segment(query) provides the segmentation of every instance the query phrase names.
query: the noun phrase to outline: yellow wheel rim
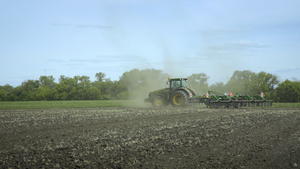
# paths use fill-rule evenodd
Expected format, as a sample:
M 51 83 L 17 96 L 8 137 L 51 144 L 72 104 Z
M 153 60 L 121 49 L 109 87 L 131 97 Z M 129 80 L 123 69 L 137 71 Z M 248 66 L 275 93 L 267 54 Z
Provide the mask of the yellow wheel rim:
M 154 102 L 156 106 L 161 106 L 163 104 L 163 100 L 160 98 L 156 98 Z
M 181 105 L 183 102 L 183 98 L 180 94 L 176 94 L 173 98 L 173 103 L 177 105 Z

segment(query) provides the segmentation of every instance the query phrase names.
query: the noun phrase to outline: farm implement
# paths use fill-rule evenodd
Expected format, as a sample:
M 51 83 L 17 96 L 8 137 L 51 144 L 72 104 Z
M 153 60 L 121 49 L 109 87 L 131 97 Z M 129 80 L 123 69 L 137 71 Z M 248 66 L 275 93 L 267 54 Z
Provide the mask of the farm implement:
M 172 106 L 177 107 L 183 107 L 191 103 L 205 104 L 209 108 L 229 108 L 233 107 L 233 108 L 253 106 L 272 106 L 272 100 L 266 100 L 263 93 L 256 95 L 240 94 L 236 93 L 234 96 L 232 93 L 228 94 L 227 93 L 223 94 L 216 92 L 212 91 L 208 91 L 204 96 L 196 96 L 195 92 L 191 89 L 187 87 L 187 78 L 168 78 L 167 84 L 169 84 L 168 88 L 166 88 L 150 92 L 149 97 L 144 100 L 146 102 L 150 102 L 155 107 L 162 107 L 167 106 L 171 103 Z

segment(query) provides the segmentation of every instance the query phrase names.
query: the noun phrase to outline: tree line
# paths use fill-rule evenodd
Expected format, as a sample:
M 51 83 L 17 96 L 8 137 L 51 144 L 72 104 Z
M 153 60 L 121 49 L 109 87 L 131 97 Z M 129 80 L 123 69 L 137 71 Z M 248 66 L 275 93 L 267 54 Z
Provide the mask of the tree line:
M 166 87 L 166 81 L 169 76 L 161 70 L 151 69 L 146 69 L 142 70 L 134 69 L 123 73 L 119 80 L 113 81 L 106 77 L 106 73 L 100 72 L 95 74 L 96 80 L 92 82 L 88 76 L 81 76 L 67 77 L 62 74 L 59 78 L 58 83 L 55 82 L 55 78 L 52 76 L 42 76 L 37 80 L 25 80 L 21 85 L 14 87 L 8 84 L 0 87 L 0 101 L 27 101 L 50 100 L 102 100 L 141 99 L 146 98 L 149 92 L 157 89 Z M 267 99 L 271 99 L 277 102 L 300 102 L 300 82 L 287 80 L 280 82 L 277 76 L 263 71 L 256 73 L 249 70 L 245 70 L 241 71 L 237 70 L 233 74 L 230 79 L 225 85 L 223 82 L 217 82 L 211 85 L 208 85 L 209 76 L 204 73 L 199 73 L 193 74 L 188 77 L 188 85 L 199 95 L 204 95 L 208 90 L 215 91 L 222 93 L 226 93 L 230 92 L 235 93 L 256 95 L 263 91 Z

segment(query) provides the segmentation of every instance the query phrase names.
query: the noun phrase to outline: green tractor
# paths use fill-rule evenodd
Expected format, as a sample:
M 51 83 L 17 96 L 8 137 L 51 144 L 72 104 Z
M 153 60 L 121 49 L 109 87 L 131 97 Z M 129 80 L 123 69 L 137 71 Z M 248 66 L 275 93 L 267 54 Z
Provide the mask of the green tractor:
M 146 102 L 150 102 L 155 107 L 161 107 L 168 106 L 170 102 L 172 106 L 177 107 L 181 106 L 182 107 L 187 105 L 189 101 L 189 99 L 196 95 L 194 91 L 187 87 L 187 78 L 168 78 L 167 84 L 170 85 L 166 88 L 150 92 L 149 97 L 144 100 Z
M 231 92 L 230 95 L 226 94 L 222 94 L 217 92 L 211 91 L 202 96 L 196 96 L 195 92 L 191 89 L 187 87 L 187 78 L 168 78 L 167 85 L 168 83 L 169 87 L 164 89 L 153 91 L 149 93 L 149 97 L 144 100 L 146 102 L 150 102 L 155 107 L 161 107 L 168 106 L 170 102 L 174 107 L 181 107 L 185 106 L 190 103 L 205 104 L 209 108 L 232 108 L 230 107 L 237 108 L 241 107 L 264 106 L 272 106 L 273 100 L 266 100 L 263 93 L 257 95 L 239 94 L 233 95 Z

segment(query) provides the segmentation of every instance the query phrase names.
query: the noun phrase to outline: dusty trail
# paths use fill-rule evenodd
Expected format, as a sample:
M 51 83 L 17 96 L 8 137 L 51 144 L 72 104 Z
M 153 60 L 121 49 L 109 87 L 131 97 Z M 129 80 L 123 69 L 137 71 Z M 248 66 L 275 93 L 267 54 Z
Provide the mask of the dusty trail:
M 176 109 L 172 108 L 166 109 L 136 108 L 107 108 L 105 109 L 65 109 L 0 111 L 0 168 L 81 168 L 85 167 L 96 168 L 300 168 L 300 109 L 247 108 L 239 109 L 216 109 L 196 108 Z

